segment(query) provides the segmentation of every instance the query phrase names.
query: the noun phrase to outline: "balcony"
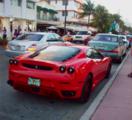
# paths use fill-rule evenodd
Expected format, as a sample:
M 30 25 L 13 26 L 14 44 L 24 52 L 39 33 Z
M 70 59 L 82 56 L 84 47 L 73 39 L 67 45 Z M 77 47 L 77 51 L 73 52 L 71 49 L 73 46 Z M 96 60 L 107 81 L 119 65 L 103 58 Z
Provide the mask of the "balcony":
M 27 19 L 36 20 L 36 9 L 31 9 L 27 8 L 26 11 L 25 15 Z
M 58 19 L 55 15 L 47 13 L 48 14 L 44 13 L 46 14 L 41 13 L 43 14 L 40 13 L 37 13 L 37 20 L 52 21 L 58 21 Z

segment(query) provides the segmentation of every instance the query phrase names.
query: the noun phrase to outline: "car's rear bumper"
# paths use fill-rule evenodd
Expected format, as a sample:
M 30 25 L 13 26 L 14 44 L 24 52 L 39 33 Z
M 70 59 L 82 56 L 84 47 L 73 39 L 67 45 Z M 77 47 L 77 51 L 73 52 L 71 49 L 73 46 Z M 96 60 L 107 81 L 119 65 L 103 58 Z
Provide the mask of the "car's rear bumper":
M 109 57 L 110 57 L 115 60 L 118 60 L 121 56 L 121 55 L 117 53 L 107 52 L 101 52 L 104 56 Z
M 17 56 L 28 53 L 28 51 L 13 51 L 8 49 L 5 51 L 5 55 L 7 55 L 9 57 Z
M 9 79 L 8 83 L 14 88 L 18 90 L 30 93 L 46 96 L 54 96 L 58 97 L 62 99 L 76 99 L 80 98 L 83 84 L 83 81 L 80 85 L 80 83 L 73 83 L 71 78 L 70 80 L 70 77 L 63 77 L 65 76 L 61 77 L 59 76 L 52 79 L 51 78 L 52 74 L 48 80 L 49 76 L 48 75 L 46 80 L 46 76 L 44 79 L 41 77 L 40 76 L 41 84 L 39 87 L 35 86 L 28 85 L 28 80 L 29 76 L 31 77 L 32 77 L 31 75 L 28 76 L 26 75 L 17 74 L 17 73 L 12 74 L 12 73 L 13 72 L 9 73 Z M 34 76 L 33 74 L 33 76 L 33 78 Z

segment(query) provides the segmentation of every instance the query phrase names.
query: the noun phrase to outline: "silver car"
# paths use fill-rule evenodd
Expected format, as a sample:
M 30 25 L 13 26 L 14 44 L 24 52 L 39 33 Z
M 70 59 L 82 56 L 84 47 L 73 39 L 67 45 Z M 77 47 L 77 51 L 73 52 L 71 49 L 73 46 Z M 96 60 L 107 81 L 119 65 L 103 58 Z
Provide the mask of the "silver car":
M 7 54 L 12 54 L 13 57 L 13 55 L 15 56 L 26 53 L 30 51 L 34 48 L 36 50 L 37 50 L 50 44 L 63 43 L 61 42 L 65 43 L 64 42 L 60 37 L 59 35 L 55 33 L 45 32 L 31 32 L 29 33 L 25 33 L 17 37 L 16 39 L 12 40 L 8 43 L 8 49 L 6 50 Z

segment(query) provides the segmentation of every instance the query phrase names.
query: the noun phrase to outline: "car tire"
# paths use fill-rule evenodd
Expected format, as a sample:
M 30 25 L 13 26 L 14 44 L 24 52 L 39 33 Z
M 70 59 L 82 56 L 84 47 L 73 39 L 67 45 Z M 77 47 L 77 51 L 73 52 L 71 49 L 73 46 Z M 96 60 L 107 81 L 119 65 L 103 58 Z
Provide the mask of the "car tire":
M 82 93 L 80 98 L 79 101 L 81 103 L 86 103 L 88 100 L 90 96 L 92 87 L 92 75 L 89 74 L 86 79 L 84 85 L 82 89 Z
M 118 63 L 121 63 L 123 59 L 123 56 L 120 56 L 118 60 Z
M 108 66 L 105 78 L 109 78 L 111 71 L 112 63 L 110 62 Z

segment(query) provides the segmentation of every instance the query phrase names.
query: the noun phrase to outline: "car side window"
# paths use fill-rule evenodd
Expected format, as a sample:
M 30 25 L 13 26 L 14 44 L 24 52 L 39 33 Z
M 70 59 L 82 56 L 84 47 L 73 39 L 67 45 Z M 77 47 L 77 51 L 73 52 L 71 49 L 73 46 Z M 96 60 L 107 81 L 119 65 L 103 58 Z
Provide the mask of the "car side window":
M 47 37 L 48 42 L 50 40 L 56 39 L 55 38 L 54 34 L 49 34 Z
M 123 38 L 121 37 L 119 37 L 119 45 L 123 45 Z
M 54 34 L 55 38 L 58 39 L 61 37 L 57 34 Z
M 99 53 L 99 52 L 94 49 L 88 49 L 86 54 L 88 58 L 97 59 L 102 59 L 103 57 L 103 55 Z

